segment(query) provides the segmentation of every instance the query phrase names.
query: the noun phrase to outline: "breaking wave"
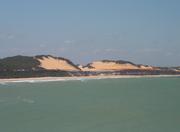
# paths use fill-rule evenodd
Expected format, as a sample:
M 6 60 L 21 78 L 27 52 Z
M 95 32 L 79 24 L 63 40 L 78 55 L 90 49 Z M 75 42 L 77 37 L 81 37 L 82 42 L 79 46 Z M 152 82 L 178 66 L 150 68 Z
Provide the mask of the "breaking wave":
M 30 104 L 34 104 L 36 102 L 33 100 L 28 98 L 24 98 L 20 96 L 19 96 L 16 98 L 22 102 Z
M 5 82 L 0 82 L 0 85 L 9 85 Z

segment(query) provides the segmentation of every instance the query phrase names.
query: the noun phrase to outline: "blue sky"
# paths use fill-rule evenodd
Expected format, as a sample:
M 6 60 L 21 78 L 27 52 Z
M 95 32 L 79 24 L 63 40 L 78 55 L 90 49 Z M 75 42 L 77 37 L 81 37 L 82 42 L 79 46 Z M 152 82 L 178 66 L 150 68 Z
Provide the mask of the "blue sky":
M 76 63 L 87 63 L 93 60 L 107 59 L 126 60 L 132 61 L 136 63 L 141 63 L 159 66 L 173 66 L 180 65 L 180 7 L 180 0 L 0 0 L 0 57 L 12 56 L 17 54 L 26 55 L 49 54 L 65 57 L 70 59 Z

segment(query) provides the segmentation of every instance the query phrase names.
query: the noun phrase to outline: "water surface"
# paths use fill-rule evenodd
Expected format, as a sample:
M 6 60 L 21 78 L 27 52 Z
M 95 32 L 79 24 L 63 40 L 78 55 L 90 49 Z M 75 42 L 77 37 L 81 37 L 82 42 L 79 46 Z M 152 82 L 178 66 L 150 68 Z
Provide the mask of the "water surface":
M 16 83 L 0 84 L 0 132 L 180 132 L 180 78 L 176 77 L 171 78 L 147 78 L 117 79 L 88 80 L 78 81 L 31 83 Z

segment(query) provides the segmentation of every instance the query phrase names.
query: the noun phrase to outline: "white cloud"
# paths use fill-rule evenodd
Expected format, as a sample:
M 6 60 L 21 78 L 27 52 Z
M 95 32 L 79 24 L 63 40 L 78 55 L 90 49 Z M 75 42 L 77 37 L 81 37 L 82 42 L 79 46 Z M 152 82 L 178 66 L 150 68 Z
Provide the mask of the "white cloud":
M 75 42 L 74 40 L 65 40 L 64 43 L 67 44 L 71 44 Z
M 39 47 L 42 48 L 46 47 L 46 44 L 40 44 Z
M 93 54 L 99 54 L 106 53 L 104 54 L 108 53 L 106 54 L 111 53 L 121 53 L 126 54 L 127 52 L 127 51 L 119 49 L 114 49 L 111 48 L 107 49 L 95 49 L 93 52 Z
M 15 38 L 16 37 L 12 34 L 8 34 L 7 36 L 8 37 L 6 38 L 10 40 Z
M 103 51 L 108 52 L 116 52 L 121 50 L 115 49 L 106 49 Z
M 66 48 L 57 48 L 57 51 L 60 52 L 64 52 L 68 49 Z
M 143 48 L 145 49 L 140 49 L 136 50 L 136 52 L 141 53 L 148 53 L 161 52 L 162 50 L 163 49 L 155 48 Z
M 168 52 L 164 55 L 168 56 L 172 56 L 174 54 L 172 52 Z
M 15 38 L 15 35 L 14 35 L 10 33 L 0 33 L 0 39 L 7 40 L 11 40 Z

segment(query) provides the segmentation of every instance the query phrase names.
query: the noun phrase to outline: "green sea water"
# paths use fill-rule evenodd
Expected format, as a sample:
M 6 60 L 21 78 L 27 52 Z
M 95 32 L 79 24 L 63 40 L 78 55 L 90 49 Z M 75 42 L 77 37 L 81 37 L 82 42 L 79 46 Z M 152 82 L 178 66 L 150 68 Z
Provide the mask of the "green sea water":
M 180 132 L 180 78 L 176 77 L 169 78 L 146 78 L 112 79 L 93 80 L 71 81 L 27 83 L 24 82 L 20 83 L 14 83 L 0 84 L 0 132 Z

